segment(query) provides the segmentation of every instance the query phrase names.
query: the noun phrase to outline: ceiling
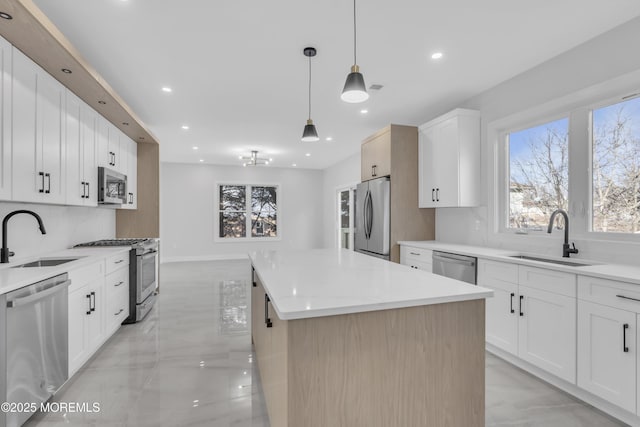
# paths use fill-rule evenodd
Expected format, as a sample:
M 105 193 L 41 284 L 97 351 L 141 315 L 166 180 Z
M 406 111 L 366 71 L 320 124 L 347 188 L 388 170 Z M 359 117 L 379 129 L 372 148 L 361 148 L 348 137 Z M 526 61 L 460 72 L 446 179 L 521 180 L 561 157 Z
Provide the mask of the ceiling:
M 367 85 L 384 85 L 380 91 L 370 90 L 371 98 L 363 104 L 346 104 L 339 99 L 343 84 L 353 62 L 353 3 L 348 0 L 282 0 L 271 2 L 256 0 L 33 0 L 50 19 L 140 117 L 161 143 L 161 161 L 241 165 L 238 155 L 249 155 L 251 150 L 259 150 L 261 157 L 273 157 L 270 167 L 325 168 L 359 151 L 360 141 L 389 123 L 418 125 L 484 91 L 583 42 L 640 15 L 640 3 L 636 0 L 546 0 L 530 1 L 498 0 L 371 0 L 358 2 L 358 61 Z M 312 116 L 321 139 L 318 143 L 299 141 L 307 118 L 308 60 L 302 53 L 305 46 L 314 46 L 319 53 L 312 60 Z M 438 61 L 431 59 L 431 54 L 439 51 L 445 55 Z M 162 92 L 164 85 L 173 89 L 171 93 Z

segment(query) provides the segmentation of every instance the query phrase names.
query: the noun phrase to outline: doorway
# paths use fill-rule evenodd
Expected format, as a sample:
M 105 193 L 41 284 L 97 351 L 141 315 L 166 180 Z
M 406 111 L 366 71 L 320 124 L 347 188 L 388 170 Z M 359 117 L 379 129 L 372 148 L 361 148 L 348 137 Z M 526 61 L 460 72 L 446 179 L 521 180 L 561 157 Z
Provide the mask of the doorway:
M 337 189 L 337 246 L 344 249 L 353 250 L 354 246 L 354 233 L 355 211 L 356 185 Z

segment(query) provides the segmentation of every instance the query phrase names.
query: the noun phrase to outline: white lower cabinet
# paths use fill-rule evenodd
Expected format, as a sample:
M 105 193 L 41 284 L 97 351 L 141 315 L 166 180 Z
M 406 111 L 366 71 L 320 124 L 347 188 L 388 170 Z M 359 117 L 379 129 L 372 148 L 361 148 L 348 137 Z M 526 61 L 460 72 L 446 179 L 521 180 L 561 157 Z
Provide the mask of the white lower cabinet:
M 636 388 L 637 350 L 636 352 L 637 325 L 635 313 L 587 301 L 578 301 L 578 329 L 580 333 L 578 339 L 578 386 L 628 411 L 635 413 L 637 401 Z
M 103 297 L 104 287 L 104 260 L 100 262 L 69 272 L 69 277 L 72 282 L 69 289 L 69 295 L 68 312 L 69 316 L 68 355 L 68 367 L 70 376 L 77 371 L 104 341 L 104 301 Z
M 524 360 L 557 376 L 571 383 L 576 384 L 576 298 L 552 293 L 529 287 L 520 286 L 518 300 L 519 308 L 518 343 L 518 356 Z
M 404 245 L 401 245 L 400 250 L 400 264 L 409 266 L 412 268 L 430 272 L 432 272 L 432 250 Z
M 128 265 L 108 275 L 105 280 L 106 294 L 105 325 L 108 336 L 118 329 L 122 323 L 129 315 L 129 271 Z
M 537 274 L 543 274 L 544 270 L 513 264 L 480 259 L 478 263 L 478 285 L 494 290 L 494 297 L 486 300 L 486 338 L 487 342 L 569 382 L 575 384 L 576 378 L 576 319 L 575 275 L 570 275 L 563 278 L 572 280 L 574 297 L 546 291 L 547 283 L 528 279 Z M 570 284 L 562 288 L 564 292 L 571 292 Z M 519 280 L 526 282 L 528 286 L 523 286 Z

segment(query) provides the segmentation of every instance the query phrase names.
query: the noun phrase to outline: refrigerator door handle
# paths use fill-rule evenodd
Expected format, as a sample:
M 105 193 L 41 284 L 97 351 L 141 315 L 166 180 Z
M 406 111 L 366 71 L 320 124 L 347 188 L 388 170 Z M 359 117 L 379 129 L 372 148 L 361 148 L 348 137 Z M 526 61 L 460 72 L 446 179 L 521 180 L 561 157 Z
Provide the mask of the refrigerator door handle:
M 368 189 L 365 195 L 364 206 L 364 231 L 365 239 L 369 240 L 369 197 L 370 193 Z
M 369 218 L 368 233 L 370 239 L 371 235 L 373 226 L 373 202 L 371 193 L 369 190 L 369 207 L 368 205 L 369 213 Z

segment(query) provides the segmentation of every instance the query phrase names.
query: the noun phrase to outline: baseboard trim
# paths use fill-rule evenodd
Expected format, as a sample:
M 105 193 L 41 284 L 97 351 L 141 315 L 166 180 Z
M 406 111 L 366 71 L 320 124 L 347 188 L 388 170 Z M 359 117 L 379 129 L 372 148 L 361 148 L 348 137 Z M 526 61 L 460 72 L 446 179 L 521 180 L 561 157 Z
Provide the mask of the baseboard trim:
M 563 391 L 583 401 L 610 416 L 631 426 L 640 426 L 640 417 L 608 402 L 584 390 L 573 384 L 559 378 L 521 359 L 514 355 L 496 347 L 486 342 L 486 350 L 492 354 L 504 360 L 538 378 Z
M 161 257 L 160 264 L 179 262 L 188 262 L 207 261 L 230 260 L 243 260 L 248 259 L 248 254 L 210 254 L 212 255 L 190 256 L 183 256 L 165 257 Z

